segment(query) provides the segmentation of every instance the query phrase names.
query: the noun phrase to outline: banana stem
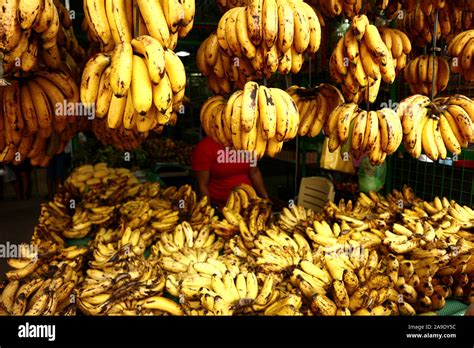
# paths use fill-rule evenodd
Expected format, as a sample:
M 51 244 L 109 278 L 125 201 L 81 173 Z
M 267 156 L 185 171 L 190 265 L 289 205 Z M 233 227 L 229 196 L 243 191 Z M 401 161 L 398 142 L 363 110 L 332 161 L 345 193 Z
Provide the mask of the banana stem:
M 431 96 L 431 100 L 435 99 L 434 98 L 435 82 L 436 84 L 435 77 L 435 64 L 437 45 L 437 34 L 439 22 L 439 18 L 438 17 L 439 11 L 437 10 L 436 9 L 435 14 L 434 32 L 433 35 L 433 46 L 432 53 L 433 57 L 432 68 L 432 83 Z

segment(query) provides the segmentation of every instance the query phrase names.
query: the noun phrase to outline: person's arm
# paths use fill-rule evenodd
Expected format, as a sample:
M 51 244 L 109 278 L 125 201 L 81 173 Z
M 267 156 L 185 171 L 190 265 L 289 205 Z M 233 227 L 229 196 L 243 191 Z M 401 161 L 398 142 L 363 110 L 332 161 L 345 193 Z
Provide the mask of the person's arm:
M 254 188 L 259 196 L 263 198 L 268 198 L 268 194 L 265 185 L 260 171 L 258 167 L 250 167 L 249 174 L 249 176 L 252 182 Z
M 197 183 L 197 185 L 200 197 L 208 196 L 209 201 L 209 203 L 211 199 L 208 187 L 209 181 L 209 171 L 197 171 L 195 172 Z

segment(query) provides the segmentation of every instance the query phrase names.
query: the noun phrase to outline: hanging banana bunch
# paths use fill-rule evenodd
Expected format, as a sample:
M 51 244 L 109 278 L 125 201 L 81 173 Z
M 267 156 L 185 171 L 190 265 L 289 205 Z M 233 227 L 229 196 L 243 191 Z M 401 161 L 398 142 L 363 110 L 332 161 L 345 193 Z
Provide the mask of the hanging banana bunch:
M 318 17 L 312 7 L 302 1 L 286 0 L 252 0 L 247 7 L 235 7 L 226 12 L 219 21 L 216 38 L 212 38 L 211 48 L 215 51 L 215 39 L 225 55 L 232 58 L 232 63 L 238 67 L 242 64 L 239 60 L 250 60 L 252 66 L 259 75 L 268 77 L 272 74 L 277 72 L 281 74 L 298 73 L 302 67 L 305 52 L 311 55 L 318 51 L 321 40 L 321 27 Z M 219 60 L 209 65 L 219 64 Z
M 368 111 L 359 109 L 357 104 L 353 103 L 346 103 L 338 106 L 329 116 L 327 137 L 329 138 L 328 147 L 330 152 L 334 152 L 341 146 L 341 154 L 346 161 L 350 160 L 351 155 L 356 159 L 360 159 L 364 154 L 368 154 L 371 163 L 375 165 L 379 165 L 383 163 L 386 157 L 396 151 L 401 143 L 403 135 L 402 126 L 400 120 L 397 115 L 392 109 L 386 108 L 376 111 Z
M 261 74 L 257 74 L 250 60 L 246 57 L 238 58 L 232 58 L 226 55 L 220 47 L 218 43 L 215 31 L 207 38 L 203 42 L 198 49 L 196 59 L 198 68 L 203 75 L 207 77 L 207 84 L 213 94 L 226 95 L 236 88 L 242 89 L 247 81 L 255 80 L 261 77 Z
M 342 38 L 340 38 L 331 56 L 329 64 L 330 72 L 331 76 L 335 82 L 342 84 L 342 92 L 347 100 L 358 104 L 363 100 L 373 103 L 377 98 L 382 80 L 387 83 L 392 84 L 396 76 L 396 63 L 393 58 L 392 53 L 384 42 L 377 27 L 369 23 L 367 15 L 354 16 L 350 27 Z M 411 47 L 406 43 L 402 51 L 408 52 Z
M 112 50 L 118 44 L 122 42 L 130 43 L 135 36 L 149 35 L 158 41 L 162 46 L 173 50 L 176 46 L 178 38 L 186 37 L 193 27 L 195 11 L 195 0 L 138 0 L 134 1 L 128 0 L 84 0 L 84 11 L 85 15 L 84 24 L 90 40 L 100 42 L 105 52 Z
M 415 158 L 419 158 L 423 151 L 433 161 L 446 158 L 448 151 L 454 154 L 460 154 L 462 148 L 467 148 L 469 144 L 474 141 L 474 127 L 472 119 L 474 118 L 474 102 L 469 98 L 462 95 L 456 95 L 448 97 L 437 98 L 432 102 L 427 96 L 419 95 L 413 95 L 403 100 L 398 107 L 398 115 L 402 121 L 405 149 Z
M 474 23 L 473 19 L 474 13 L 474 6 L 471 1 L 457 0 L 452 1 L 438 0 L 428 0 L 418 1 L 410 0 L 405 2 L 402 6 L 406 11 L 402 14 L 396 14 L 393 16 L 397 19 L 399 26 L 403 28 L 417 46 L 423 47 L 433 41 L 433 29 L 435 28 L 436 12 L 438 12 L 438 23 L 436 35 L 438 40 L 442 37 L 449 42 L 458 34 L 465 30 L 474 29 Z
M 177 55 L 171 49 L 166 49 L 153 37 L 144 35 L 134 39 L 130 43 L 124 42 L 118 44 L 110 54 L 104 53 L 98 53 L 87 62 L 83 73 L 81 87 L 81 102 L 87 106 L 95 106 L 96 117 L 101 118 L 107 116 L 107 128 L 115 129 L 122 125 L 126 130 L 135 129 L 142 133 L 161 127 L 173 121 L 177 117 L 176 113 L 181 111 L 185 90 L 186 76 L 183 64 Z
M 473 61 L 474 49 L 474 30 L 467 30 L 458 35 L 453 39 L 449 45 L 448 50 L 448 54 L 452 57 L 454 57 L 452 61 L 451 66 L 453 72 L 461 74 L 465 80 L 470 82 L 474 81 L 474 65 Z
M 441 57 L 430 55 L 423 55 L 416 58 L 409 63 L 404 73 L 405 80 L 407 81 L 413 94 L 421 94 L 431 96 L 431 95 L 436 96 L 441 91 L 445 90 L 449 82 L 450 73 L 449 64 L 443 57 Z M 433 78 L 434 80 L 434 91 L 433 88 Z
M 242 90 L 235 91 L 227 100 L 220 96 L 215 96 L 208 99 L 201 108 L 201 123 L 207 135 L 211 137 L 217 142 L 226 146 L 232 146 L 237 150 L 243 150 L 254 152 L 258 159 L 266 153 L 273 157 L 282 150 L 283 142 L 294 138 L 298 134 L 299 117 L 298 110 L 295 103 L 289 94 L 280 89 L 261 86 L 254 82 L 247 82 Z
M 395 67 L 397 72 L 404 70 L 407 64 L 408 56 L 411 52 L 412 48 L 410 40 L 406 34 L 402 31 L 397 29 L 384 27 L 379 28 L 382 39 L 391 53 L 393 58 Z
M 0 110 L 0 162 L 18 164 L 29 158 L 33 165 L 46 166 L 50 159 L 54 154 L 62 152 L 70 139 L 74 136 L 76 129 L 74 125 L 79 118 L 75 111 L 69 112 L 68 105 L 75 105 L 79 100 L 79 90 L 70 73 L 66 71 L 42 71 L 35 73 L 26 78 L 18 80 L 11 80 L 11 84 L 0 88 L 0 98 L 3 106 Z
M 344 98 L 341 92 L 334 86 L 323 83 L 316 87 L 307 89 L 305 88 L 294 86 L 290 87 L 287 92 L 288 92 L 295 102 L 300 115 L 300 120 L 298 134 L 300 136 L 316 137 L 321 131 L 323 127 L 327 127 L 329 116 L 335 108 L 344 102 Z
M 19 77 L 20 72 L 24 73 L 48 68 L 57 69 L 63 66 L 67 66 L 72 70 L 77 70 L 84 58 L 85 52 L 79 45 L 75 36 L 69 12 L 59 0 L 39 0 L 25 1 L 12 0 L 3 2 L 0 35 L 0 49 L 4 52 L 3 61 L 3 76 L 14 76 Z

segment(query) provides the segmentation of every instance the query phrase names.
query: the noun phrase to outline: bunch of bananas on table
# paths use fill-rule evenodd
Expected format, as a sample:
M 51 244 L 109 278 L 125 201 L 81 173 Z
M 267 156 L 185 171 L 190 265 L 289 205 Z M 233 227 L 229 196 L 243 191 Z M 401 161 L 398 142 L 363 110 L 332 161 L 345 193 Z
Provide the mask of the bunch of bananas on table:
M 83 257 L 89 250 L 85 248 L 70 247 L 59 251 L 37 249 L 36 254 L 25 257 L 8 259 L 7 262 L 12 269 L 6 273 L 7 282 L 0 298 L 1 307 L 4 312 L 3 315 L 25 315 L 29 316 L 46 315 L 76 315 L 76 309 L 74 301 L 74 291 L 81 278 L 80 268 L 84 266 Z
M 307 88 L 294 86 L 290 87 L 287 91 L 296 103 L 300 116 L 300 121 L 298 133 L 299 136 L 305 136 L 316 137 L 321 131 L 323 127 L 327 127 L 329 116 L 336 107 L 344 102 L 344 98 L 341 92 L 333 85 L 323 83 L 313 88 Z
M 197 67 L 202 74 L 207 77 L 207 85 L 214 94 L 225 95 L 231 93 L 234 87 L 242 89 L 247 81 L 255 80 L 261 77 L 257 72 L 253 62 L 246 57 L 234 58 L 227 56 L 219 45 L 216 32 L 212 32 L 201 44 L 198 49 L 196 57 Z
M 367 111 L 359 109 L 356 103 L 346 103 L 340 105 L 331 113 L 328 124 L 329 132 L 325 135 L 329 137 L 328 147 L 330 152 L 333 152 L 341 146 L 341 154 L 344 160 L 350 160 L 350 155 L 357 159 L 361 158 L 363 154 L 367 153 L 372 164 L 379 165 L 384 162 L 386 156 L 396 151 L 401 143 L 403 135 L 402 125 L 395 111 L 389 108 L 385 108 L 375 111 Z
M 235 92 L 226 100 L 220 96 L 211 97 L 202 106 L 200 116 L 202 125 L 207 135 L 217 142 L 226 146 L 232 146 L 237 150 L 243 150 L 244 154 L 261 158 L 265 153 L 272 157 L 281 151 L 284 142 L 292 139 L 298 134 L 299 116 L 295 103 L 288 93 L 278 88 L 268 88 L 253 82 L 247 82 L 243 89 Z
M 3 61 L 3 70 L 4 76 L 11 76 L 36 70 L 41 66 L 41 69 L 47 68 L 58 69 L 63 65 L 75 67 L 84 59 L 85 52 L 79 45 L 75 36 L 69 12 L 59 0 L 36 0 L 28 1 L 8 0 L 3 3 L 2 14 L 2 30 L 0 34 L 0 49 L 4 52 Z
M 180 59 L 173 51 L 166 49 L 153 37 L 144 35 L 127 42 L 120 42 L 110 54 L 98 53 L 87 62 L 82 76 L 81 89 L 81 101 L 86 106 L 95 106 L 95 112 L 98 119 L 107 116 L 107 127 L 115 129 L 122 125 L 127 130 L 135 129 L 139 132 L 145 133 L 157 127 L 167 124 L 175 112 L 180 111 L 181 103 L 184 97 L 186 78 L 184 67 Z
M 77 128 L 78 115 L 75 111 L 69 112 L 69 105 L 75 105 L 79 100 L 78 88 L 69 71 L 65 69 L 64 71 L 41 71 L 33 73 L 28 77 L 20 80 L 12 80 L 9 85 L 0 88 L 0 99 L 4 105 L 0 110 L 0 162 L 19 164 L 29 158 L 34 165 L 46 166 L 50 159 L 57 153 L 63 152 L 66 145 L 76 132 Z
M 162 1 L 156 0 L 118 1 L 108 0 L 104 1 L 94 0 L 84 0 L 84 7 L 85 18 L 83 27 L 87 31 L 90 40 L 100 42 L 105 51 L 110 51 L 114 46 L 124 42 L 130 43 L 136 32 L 142 35 L 150 35 L 164 47 L 174 49 L 177 43 L 178 38 L 186 37 L 193 27 L 195 12 L 195 0 L 168 0 Z
M 453 38 L 448 47 L 448 53 L 453 59 L 451 65 L 452 72 L 461 74 L 465 80 L 470 82 L 474 81 L 474 71 L 473 66 L 472 59 L 474 52 L 474 30 L 468 30 L 459 34 Z
M 256 72 L 263 76 L 269 76 L 277 71 L 282 74 L 295 73 L 299 72 L 304 61 L 304 53 L 312 55 L 318 51 L 321 40 L 321 28 L 318 17 L 311 6 L 301 1 L 275 0 L 251 0 L 247 6 L 231 8 L 220 19 L 216 33 L 218 45 L 228 57 L 233 57 L 234 64 L 238 65 L 239 59 L 244 57 L 250 60 Z M 214 49 L 213 56 L 217 56 L 216 52 L 217 46 L 211 45 Z
M 413 94 L 421 94 L 431 96 L 431 95 L 436 96 L 441 91 L 445 90 L 449 82 L 450 74 L 449 63 L 442 57 L 430 55 L 422 55 L 409 62 L 405 70 L 404 75 L 405 80 L 407 81 Z
M 392 55 L 391 51 L 384 42 L 378 29 L 375 25 L 369 23 L 367 16 L 363 15 L 358 15 L 353 18 L 350 28 L 346 32 L 344 37 L 340 38 L 331 56 L 329 64 L 331 76 L 335 82 L 342 84 L 342 91 L 347 100 L 355 103 L 359 103 L 364 100 L 373 104 L 377 98 L 380 87 L 381 81 L 392 84 L 396 76 L 396 63 Z M 398 36 L 402 42 L 402 51 L 406 54 L 410 52 L 411 47 L 403 35 Z
M 473 20 L 474 6 L 471 1 L 461 0 L 448 1 L 442 0 L 425 0 L 418 2 L 413 0 L 409 0 L 402 6 L 405 11 L 401 14 L 395 12 L 394 17 L 405 30 L 416 45 L 423 47 L 432 42 L 435 23 L 436 13 L 438 13 L 439 23 L 437 30 L 436 36 L 438 40 L 442 37 L 449 43 L 456 35 L 465 30 L 474 29 L 474 24 Z
M 98 243 L 99 248 L 106 248 L 100 253 L 94 253 L 95 260 L 91 262 L 91 266 L 86 272 L 86 277 L 77 290 L 77 307 L 87 315 L 144 315 L 149 314 L 156 315 L 164 312 L 176 315 L 181 315 L 182 311 L 179 305 L 170 300 L 164 299 L 161 295 L 165 285 L 165 277 L 156 260 L 145 260 L 143 256 L 134 254 L 132 245 L 138 242 L 130 230 L 124 233 L 119 243 L 120 247 L 118 251 Z M 103 258 L 104 254 L 108 256 Z
M 402 122 L 405 148 L 414 158 L 420 158 L 423 149 L 428 157 L 434 161 L 446 158 L 448 151 L 454 154 L 461 154 L 461 148 L 466 148 L 469 143 L 473 142 L 474 132 L 474 128 L 472 120 L 474 116 L 474 102 L 469 98 L 462 95 L 456 95 L 438 98 L 432 101 L 428 97 L 421 95 L 414 95 L 403 100 L 398 107 L 398 114 Z

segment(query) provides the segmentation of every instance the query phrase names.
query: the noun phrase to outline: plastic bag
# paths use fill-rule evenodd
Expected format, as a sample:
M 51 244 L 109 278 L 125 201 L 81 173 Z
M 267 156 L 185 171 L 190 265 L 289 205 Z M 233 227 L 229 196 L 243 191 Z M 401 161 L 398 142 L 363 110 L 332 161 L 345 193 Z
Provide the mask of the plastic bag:
M 360 165 L 358 172 L 359 185 L 359 189 L 361 192 L 368 193 L 369 191 L 373 191 L 377 192 L 384 186 L 386 178 L 386 164 L 385 162 L 379 166 L 373 166 L 369 161 L 368 157 L 364 157 Z
M 348 160 L 344 160 L 341 155 L 341 146 L 335 152 L 331 153 L 328 148 L 328 141 L 327 137 L 324 141 L 322 151 L 320 163 L 321 168 L 331 170 L 342 172 L 350 174 L 355 174 L 355 170 L 352 161 L 350 157 L 346 158 Z

